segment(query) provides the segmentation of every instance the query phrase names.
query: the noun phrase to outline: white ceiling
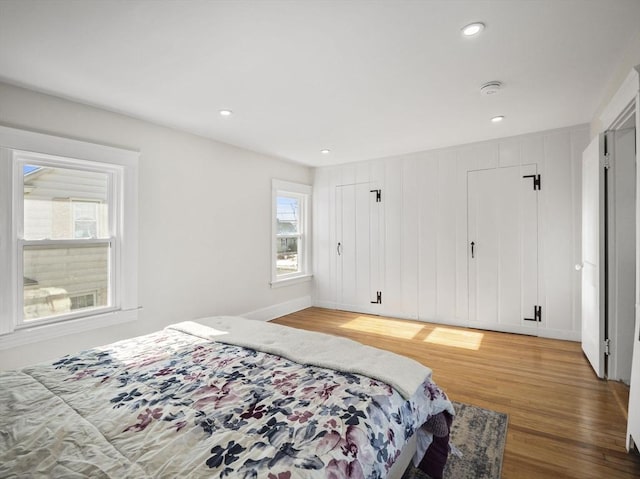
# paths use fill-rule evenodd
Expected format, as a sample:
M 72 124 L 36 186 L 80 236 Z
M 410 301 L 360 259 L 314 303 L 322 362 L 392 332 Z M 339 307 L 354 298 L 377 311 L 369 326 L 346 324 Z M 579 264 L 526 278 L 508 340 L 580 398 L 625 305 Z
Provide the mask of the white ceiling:
M 142 1 L 0 0 L 0 80 L 83 102 L 201 135 L 259 152 L 315 166 L 383 157 L 588 122 L 592 119 L 608 83 L 627 46 L 640 31 L 640 0 L 348 1 L 258 1 Z M 460 27 L 478 19 L 488 26 L 478 38 L 462 38 Z M 500 94 L 485 98 L 478 92 L 482 83 L 499 79 L 506 85 Z M 223 119 L 217 112 L 227 107 L 235 115 Z M 495 115 L 507 116 L 499 125 L 488 120 Z M 321 155 L 322 148 L 331 148 L 331 155 Z

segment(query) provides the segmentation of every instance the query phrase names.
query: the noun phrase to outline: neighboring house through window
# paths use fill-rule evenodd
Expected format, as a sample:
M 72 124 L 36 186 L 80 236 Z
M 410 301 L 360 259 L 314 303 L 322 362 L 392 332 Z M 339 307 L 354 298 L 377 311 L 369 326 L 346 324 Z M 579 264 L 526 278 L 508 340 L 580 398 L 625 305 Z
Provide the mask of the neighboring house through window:
M 0 261 L 6 266 L 6 279 L 0 286 L 0 334 L 0 347 L 27 342 L 39 325 L 52 325 L 47 334 L 54 336 L 135 318 L 137 305 L 137 200 L 135 192 L 137 180 L 137 153 L 124 150 L 8 128 L 0 126 L 0 212 L 0 245 Z M 36 335 L 40 340 L 42 332 Z
M 101 204 L 104 205 L 104 203 L 99 201 L 76 200 L 72 200 L 73 218 L 73 228 L 74 238 L 96 238 L 98 235 L 98 210 Z
M 273 202 L 272 214 L 273 218 L 272 263 L 272 286 L 282 285 L 301 280 L 306 280 L 311 277 L 310 264 L 310 251 L 309 218 L 311 195 L 311 186 L 277 180 L 273 180 L 272 190 Z
M 23 171 L 21 186 L 18 180 L 17 189 L 23 191 L 22 198 L 16 198 L 16 211 L 22 210 L 23 214 L 16 217 L 18 236 L 18 257 L 22 259 L 22 276 L 29 278 L 37 284 L 24 285 L 22 293 L 23 313 L 22 321 L 26 323 L 35 320 L 55 320 L 78 309 L 85 309 L 89 307 L 86 300 L 74 300 L 81 291 L 96 290 L 96 298 L 90 306 L 97 309 L 111 307 L 114 303 L 113 259 L 119 247 L 115 225 L 109 224 L 109 218 L 114 221 L 119 214 L 109 215 L 109 209 L 117 195 L 117 181 L 111 180 L 117 171 L 105 166 L 99 169 L 89 162 L 70 162 L 64 158 L 54 158 L 32 153 L 16 152 L 13 155 L 16 168 Z M 79 195 L 86 196 L 87 200 L 72 199 Z
M 75 310 L 95 307 L 96 304 L 97 292 L 90 292 L 92 293 L 81 294 L 73 296 L 70 296 L 71 310 Z

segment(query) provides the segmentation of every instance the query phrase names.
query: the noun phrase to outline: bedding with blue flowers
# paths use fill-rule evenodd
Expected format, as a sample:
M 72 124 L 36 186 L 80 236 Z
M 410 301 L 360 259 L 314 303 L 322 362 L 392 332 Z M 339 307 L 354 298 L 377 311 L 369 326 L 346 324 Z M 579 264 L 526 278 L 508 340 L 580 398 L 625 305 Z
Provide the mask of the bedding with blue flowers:
M 437 415 L 454 412 L 444 392 L 427 376 L 411 397 L 404 397 L 387 383 L 363 375 L 301 363 L 254 348 L 238 346 L 169 328 L 162 331 L 70 355 L 49 363 L 0 374 L 0 477 L 202 478 L 206 477 L 286 479 L 384 478 L 410 437 Z

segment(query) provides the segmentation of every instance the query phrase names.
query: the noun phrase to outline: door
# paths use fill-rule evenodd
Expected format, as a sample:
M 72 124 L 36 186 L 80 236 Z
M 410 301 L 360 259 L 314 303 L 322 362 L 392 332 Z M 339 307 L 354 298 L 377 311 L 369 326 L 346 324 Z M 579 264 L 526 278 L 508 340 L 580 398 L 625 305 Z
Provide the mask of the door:
M 608 182 L 607 264 L 608 277 L 607 282 L 607 337 L 610 341 L 610 353 L 606 358 L 606 375 L 608 379 L 629 383 L 631 376 L 631 370 L 635 324 L 636 256 L 636 204 L 636 148 L 635 127 L 625 127 L 607 133 L 607 151 L 609 158 L 609 167 L 606 174 Z
M 582 314 L 582 348 L 598 377 L 605 377 L 605 353 L 604 342 L 606 338 L 605 295 L 606 288 L 604 283 L 605 273 L 605 202 L 606 194 L 605 189 L 604 146 L 604 134 L 593 140 L 583 153 L 582 166 L 582 259 L 581 288 L 582 296 L 581 300 Z
M 342 185 L 336 187 L 336 225 L 337 241 L 335 247 L 337 262 L 336 301 L 338 309 L 363 312 L 376 312 L 377 307 L 381 302 L 382 291 L 380 286 L 378 225 L 380 212 L 380 196 L 370 183 Z
M 535 333 L 543 315 L 538 302 L 538 232 L 537 195 L 541 183 L 536 171 L 536 164 L 511 167 L 468 171 L 468 224 L 469 318 L 470 325 L 507 331 Z

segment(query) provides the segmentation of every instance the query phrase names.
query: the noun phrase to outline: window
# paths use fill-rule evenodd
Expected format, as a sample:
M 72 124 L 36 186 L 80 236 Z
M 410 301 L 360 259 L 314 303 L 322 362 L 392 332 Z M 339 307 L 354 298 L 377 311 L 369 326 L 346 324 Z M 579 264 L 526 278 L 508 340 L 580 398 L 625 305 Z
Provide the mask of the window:
M 311 186 L 277 180 L 273 180 L 272 194 L 273 198 L 272 278 L 271 282 L 272 286 L 278 286 L 302 280 L 307 280 L 311 278 L 310 265 L 310 254 L 309 217 Z
M 73 238 L 96 238 L 98 234 L 98 215 L 99 207 L 103 212 L 107 212 L 105 208 L 100 208 L 100 205 L 104 206 L 106 204 L 102 201 L 89 201 L 73 200 L 71 204 L 73 208 Z M 103 224 L 107 223 L 103 220 Z
M 135 318 L 137 306 L 137 202 L 135 191 L 137 176 L 137 153 L 124 150 L 8 128 L 0 126 L 0 261 L 4 266 L 0 286 L 0 335 L 0 348 L 103 326 Z
M 90 292 L 92 293 L 82 294 L 70 297 L 70 303 L 71 310 L 83 309 L 88 308 L 94 307 L 96 304 L 97 292 Z
M 24 173 L 18 178 L 16 191 L 23 191 L 22 198 L 16 198 L 16 210 L 22 210 L 22 214 L 17 214 L 17 236 L 19 277 L 30 279 L 22 288 L 22 317 L 18 317 L 18 324 L 31 322 L 35 320 L 54 320 L 60 316 L 71 313 L 75 310 L 72 298 L 80 291 L 94 289 L 98 292 L 97 301 L 92 306 L 97 309 L 112 307 L 114 303 L 113 272 L 113 257 L 118 247 L 114 223 L 115 215 L 109 215 L 110 206 L 117 196 L 117 170 L 104 166 L 98 168 L 90 162 L 74 162 L 70 164 L 67 159 L 23 152 L 13 152 L 14 168 Z M 73 197 L 80 194 L 91 199 L 75 201 Z

